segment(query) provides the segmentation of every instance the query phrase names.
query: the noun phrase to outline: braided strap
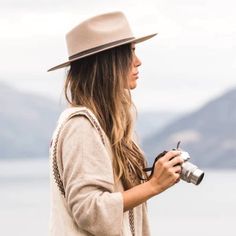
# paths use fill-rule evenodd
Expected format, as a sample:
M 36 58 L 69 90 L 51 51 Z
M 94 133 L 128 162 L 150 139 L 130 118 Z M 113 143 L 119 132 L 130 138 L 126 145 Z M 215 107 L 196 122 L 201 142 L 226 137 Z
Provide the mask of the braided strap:
M 135 236 L 135 232 L 134 219 L 134 212 L 132 208 L 130 211 L 129 209 L 129 223 L 132 236 Z

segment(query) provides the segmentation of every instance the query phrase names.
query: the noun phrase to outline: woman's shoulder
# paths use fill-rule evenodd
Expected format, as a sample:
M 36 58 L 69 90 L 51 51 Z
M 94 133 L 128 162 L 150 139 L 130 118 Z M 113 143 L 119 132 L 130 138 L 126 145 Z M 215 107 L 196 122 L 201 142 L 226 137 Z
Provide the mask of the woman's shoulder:
M 96 122 L 98 123 L 98 122 L 94 114 L 91 110 L 86 107 L 82 106 L 72 106 L 74 107 L 69 107 L 64 110 L 60 115 L 58 120 L 58 124 L 61 124 L 67 120 L 71 119 L 73 117 L 80 116 L 84 116 L 88 118 L 89 120 L 92 119 Z
M 77 114 L 79 115 L 75 115 L 67 120 L 64 125 L 63 130 L 67 130 L 70 129 L 75 130 L 79 130 L 81 134 L 81 132 L 92 132 L 90 131 L 94 129 L 94 127 L 86 116 Z
M 100 125 L 92 111 L 85 107 L 71 107 L 73 108 L 68 108 L 62 112 L 60 116 L 58 121 L 59 125 L 62 125 L 62 136 L 70 136 L 74 134 L 78 134 L 78 136 L 88 137 L 91 136 L 91 135 L 100 139 L 104 142 L 104 135 L 105 135 Z

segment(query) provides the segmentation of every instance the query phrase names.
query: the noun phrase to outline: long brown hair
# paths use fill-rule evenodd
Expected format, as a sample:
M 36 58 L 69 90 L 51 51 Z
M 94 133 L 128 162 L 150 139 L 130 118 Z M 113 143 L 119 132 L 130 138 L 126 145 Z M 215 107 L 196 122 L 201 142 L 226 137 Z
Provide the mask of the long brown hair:
M 143 169 L 145 166 L 145 160 L 142 152 L 133 140 L 133 121 L 131 112 L 132 104 L 131 96 L 128 87 L 128 75 L 130 71 L 132 63 L 132 51 L 131 44 L 126 44 L 86 57 L 76 61 L 72 62 L 68 72 L 65 84 L 65 95 L 68 102 L 73 106 L 84 106 L 90 109 L 96 116 L 100 124 L 110 141 L 113 153 L 113 166 L 116 180 L 122 180 L 125 190 L 130 188 L 141 182 L 138 177 L 146 175 Z M 70 93 L 70 99 L 68 95 L 68 90 Z

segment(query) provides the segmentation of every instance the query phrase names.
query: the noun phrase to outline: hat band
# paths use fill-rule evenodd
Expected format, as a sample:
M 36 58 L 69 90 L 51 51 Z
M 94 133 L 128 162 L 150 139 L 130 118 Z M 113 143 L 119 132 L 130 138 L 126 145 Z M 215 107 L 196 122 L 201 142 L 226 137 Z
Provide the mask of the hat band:
M 69 57 L 69 60 L 75 59 L 75 58 L 83 56 L 93 52 L 101 50 L 105 48 L 115 46 L 115 45 L 120 46 L 116 44 L 121 44 L 126 42 L 127 41 L 134 39 L 135 39 L 134 37 L 130 37 L 128 38 L 127 38 L 113 42 L 109 43 L 99 46 L 83 51 L 73 55 Z

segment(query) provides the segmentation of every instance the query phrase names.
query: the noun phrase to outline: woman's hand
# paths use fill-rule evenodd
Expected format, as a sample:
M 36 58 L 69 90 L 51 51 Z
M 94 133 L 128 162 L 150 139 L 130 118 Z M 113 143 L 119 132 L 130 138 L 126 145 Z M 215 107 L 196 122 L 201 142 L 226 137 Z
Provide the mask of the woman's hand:
M 183 162 L 183 160 L 180 156 L 181 152 L 179 151 L 169 151 L 155 163 L 155 165 L 152 177 L 149 181 L 156 195 L 164 191 L 176 183 L 180 180 L 181 166 Z
M 181 151 L 170 151 L 166 153 L 166 154 L 156 161 L 153 172 L 151 177 L 148 181 L 143 183 L 123 192 L 124 211 L 131 209 L 146 201 L 152 197 L 162 192 L 173 185 L 179 181 L 180 177 L 181 170 L 181 166 L 179 166 L 183 163 L 183 159 L 180 157 Z

